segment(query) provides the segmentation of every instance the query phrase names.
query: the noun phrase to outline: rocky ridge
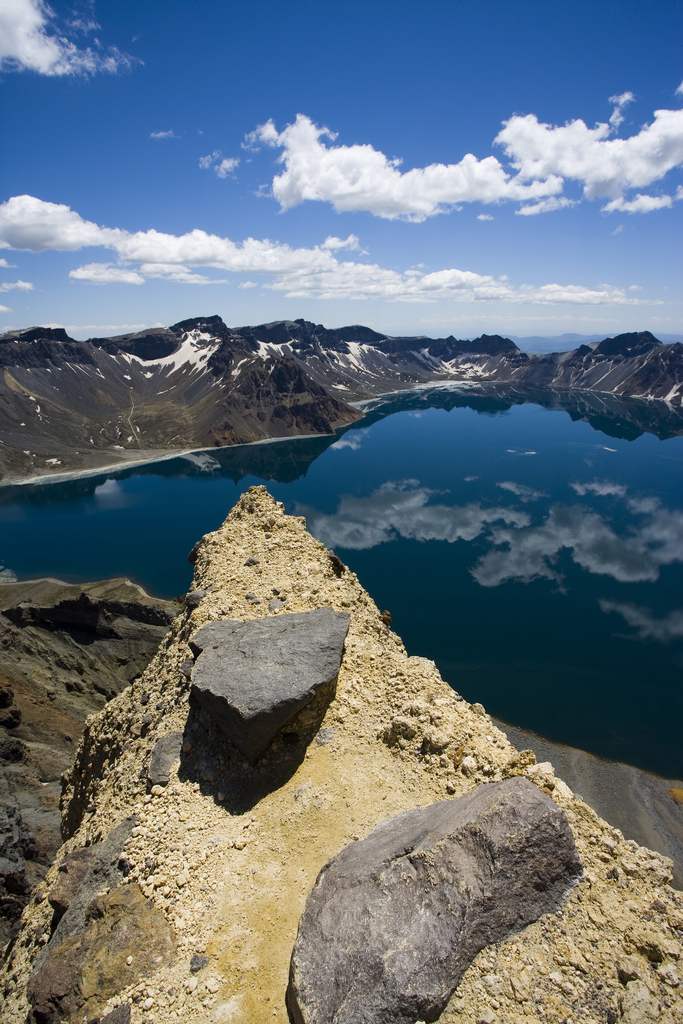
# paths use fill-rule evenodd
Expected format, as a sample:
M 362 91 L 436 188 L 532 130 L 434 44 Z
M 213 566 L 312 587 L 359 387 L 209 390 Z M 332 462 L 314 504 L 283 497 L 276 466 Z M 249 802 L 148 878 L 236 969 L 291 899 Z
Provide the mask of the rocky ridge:
M 152 598 L 138 586 L 122 579 L 76 585 L 48 579 L 0 584 L 0 946 L 5 947 L 34 886 L 43 877 L 61 843 L 59 804 L 61 774 L 70 767 L 87 718 L 144 671 L 179 608 L 177 604 Z
M 0 334 L 0 473 L 8 480 L 150 460 L 173 453 L 309 434 L 328 435 L 362 417 L 355 405 L 380 395 L 439 382 L 485 384 L 494 382 L 516 388 L 613 395 L 659 403 L 671 411 L 672 429 L 680 433 L 679 411 L 683 394 L 683 344 L 663 344 L 648 331 L 623 334 L 568 351 L 534 356 L 519 350 L 512 340 L 496 335 L 465 341 L 453 338 L 391 337 L 357 325 L 332 330 L 300 319 L 245 327 L 228 328 L 219 316 L 188 319 L 170 327 L 149 329 L 135 334 L 77 342 L 60 329 L 34 328 Z
M 8 952 L 2 977 L 6 1019 L 24 1020 L 30 1009 L 27 985 L 37 1004 L 35 963 L 68 953 L 73 988 L 67 1021 L 98 1019 L 117 1008 L 114 1020 L 163 1024 L 177 1020 L 223 1022 L 285 1021 L 288 969 L 301 912 L 320 870 L 329 859 L 391 816 L 474 791 L 487 783 L 524 776 L 565 813 L 583 866 L 582 880 L 558 910 L 479 952 L 438 1020 L 450 1022 L 627 1022 L 683 1020 L 683 1001 L 678 997 L 683 913 L 680 895 L 670 885 L 670 861 L 625 839 L 555 777 L 552 766 L 514 748 L 479 704 L 468 704 L 443 682 L 432 662 L 410 656 L 355 577 L 259 486 L 243 496 L 220 529 L 204 537 L 195 551 L 195 600 L 187 602 L 146 671 L 88 722 L 62 797 L 65 846 L 24 912 L 20 932 Z M 350 623 L 334 699 L 308 705 L 282 729 L 259 762 L 251 766 L 190 698 L 193 635 L 202 625 L 226 619 L 252 620 L 327 607 L 350 614 Z M 120 830 L 103 891 L 85 908 L 84 931 L 54 948 L 55 902 L 64 908 L 63 862 L 89 848 L 95 858 L 116 827 Z M 168 929 L 165 951 L 152 956 L 149 934 L 114 943 L 108 960 L 103 953 L 106 936 L 130 934 L 123 925 L 144 908 Z M 173 733 L 182 733 L 182 747 L 166 786 L 148 783 L 148 771 L 156 742 Z M 42 1007 L 65 997 L 42 988 Z M 149 705 L 156 709 L 146 731 L 140 727 Z M 99 963 L 99 987 L 88 980 Z

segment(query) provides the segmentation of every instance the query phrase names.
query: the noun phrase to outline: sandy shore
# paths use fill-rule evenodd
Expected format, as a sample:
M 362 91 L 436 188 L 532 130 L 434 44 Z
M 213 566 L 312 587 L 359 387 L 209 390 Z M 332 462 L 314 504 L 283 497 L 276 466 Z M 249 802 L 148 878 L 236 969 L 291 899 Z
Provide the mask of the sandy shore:
M 126 451 L 122 454 L 117 451 L 116 461 L 103 463 L 80 470 L 48 472 L 25 477 L 8 474 L 0 482 L 0 488 L 37 484 L 46 484 L 66 481 L 95 476 L 111 472 L 117 472 L 138 466 L 170 460 L 204 452 L 214 453 L 225 450 L 225 447 L 218 448 L 212 447 L 168 450 L 131 451 L 128 459 Z M 301 434 L 290 436 L 267 438 L 245 444 L 225 446 L 230 449 L 255 446 L 295 440 L 307 440 L 319 437 L 334 436 L 325 434 Z M 109 454 L 109 450 L 104 450 Z

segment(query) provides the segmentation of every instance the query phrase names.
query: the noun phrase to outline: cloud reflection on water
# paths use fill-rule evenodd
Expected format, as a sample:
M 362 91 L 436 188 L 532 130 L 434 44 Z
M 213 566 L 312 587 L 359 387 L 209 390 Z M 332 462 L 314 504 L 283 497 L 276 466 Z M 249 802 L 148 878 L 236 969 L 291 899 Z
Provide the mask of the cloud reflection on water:
M 530 519 L 526 513 L 512 508 L 497 507 L 485 508 L 480 503 L 469 503 L 463 506 L 427 505 L 429 499 L 440 492 L 419 486 L 417 479 L 398 482 L 387 482 L 369 496 L 361 498 L 347 497 L 341 499 L 336 513 L 328 516 L 309 506 L 297 505 L 297 512 L 305 515 L 309 531 L 328 546 L 357 550 L 364 550 L 392 540 L 399 536 L 407 539 L 453 541 L 462 539 L 470 541 L 481 534 L 492 523 L 499 521 L 518 527 L 528 526 Z
M 342 497 L 336 513 L 328 515 L 308 506 L 298 506 L 298 511 L 305 514 L 310 531 L 329 547 L 364 550 L 400 537 L 418 540 L 471 541 L 484 535 L 491 547 L 470 570 L 474 579 L 483 587 L 494 587 L 509 581 L 528 583 L 539 578 L 560 583 L 563 577 L 556 564 L 562 551 L 569 551 L 573 562 L 592 574 L 605 575 L 624 583 L 657 581 L 661 567 L 683 561 L 683 511 L 661 509 L 655 499 L 631 499 L 626 505 L 638 520 L 625 533 L 617 533 L 604 516 L 583 505 L 551 505 L 542 523 L 535 525 L 525 511 L 473 502 L 462 505 L 428 504 L 439 492 L 421 486 L 416 479 L 399 482 L 387 482 L 367 497 Z M 606 481 L 584 486 L 586 493 L 623 497 L 627 489 Z M 522 501 L 544 496 L 523 485 L 515 485 L 514 491 Z
M 644 640 L 650 639 L 666 643 L 683 637 L 683 609 L 673 610 L 661 618 L 655 617 L 650 609 L 632 604 L 606 600 L 599 600 L 600 608 L 605 614 L 614 613 L 621 614 L 629 625 L 637 629 L 639 638 Z

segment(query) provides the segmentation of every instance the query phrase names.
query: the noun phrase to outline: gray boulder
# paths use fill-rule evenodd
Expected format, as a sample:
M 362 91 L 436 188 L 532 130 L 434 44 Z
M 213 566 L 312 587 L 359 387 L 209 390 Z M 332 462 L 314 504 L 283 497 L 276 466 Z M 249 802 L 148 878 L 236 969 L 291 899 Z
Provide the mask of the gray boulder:
M 556 911 L 581 874 L 581 865 L 564 811 L 525 779 L 515 778 L 504 782 L 484 785 L 460 799 L 442 801 L 380 823 L 365 840 L 347 846 L 324 866 L 303 911 L 291 960 L 287 1004 L 294 1024 L 411 1024 L 438 1019 L 470 963 L 483 947 L 504 939 L 548 912 Z
M 329 608 L 245 622 L 226 620 L 208 623 L 199 629 L 191 639 L 191 648 L 199 654 L 192 673 L 192 695 L 250 761 L 255 762 L 268 746 L 279 729 L 326 687 L 332 688 L 338 674 L 350 617 Z
M 169 781 L 171 769 L 174 763 L 180 756 L 183 736 L 181 732 L 173 732 L 163 737 L 157 741 L 153 749 L 148 772 L 148 781 L 150 786 L 159 785 L 166 786 Z
M 131 1009 L 129 1003 L 122 1003 L 117 1007 L 108 1013 L 101 1019 L 100 1024 L 130 1024 L 131 1016 Z
M 47 945 L 43 947 L 35 961 L 34 972 L 39 970 L 50 952 L 71 936 L 84 931 L 87 921 L 87 908 L 97 894 L 106 889 L 115 889 L 124 877 L 124 869 L 122 857 L 124 847 L 137 821 L 137 816 L 129 816 L 112 829 L 104 842 L 97 844 L 96 853 L 89 861 L 84 875 L 80 878 L 76 889 L 69 894 L 68 908 L 57 925 Z

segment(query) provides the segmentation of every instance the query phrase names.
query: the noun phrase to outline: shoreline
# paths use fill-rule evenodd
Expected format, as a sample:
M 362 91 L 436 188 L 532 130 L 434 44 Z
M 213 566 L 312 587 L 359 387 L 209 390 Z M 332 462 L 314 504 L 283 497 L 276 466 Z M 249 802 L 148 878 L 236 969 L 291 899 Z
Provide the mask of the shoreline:
M 622 762 L 611 761 L 578 748 L 556 743 L 526 729 L 509 725 L 493 717 L 492 721 L 518 749 L 532 749 L 539 763 L 550 761 L 559 777 L 586 803 L 613 826 L 621 830 L 624 837 L 673 859 L 674 887 L 683 890 L 683 807 L 670 796 L 670 788 L 683 788 L 682 780 L 669 779 Z
M 0 481 L 0 488 L 68 481 L 122 470 L 133 467 L 152 464 L 203 452 L 213 452 L 229 448 L 237 448 L 310 438 L 331 437 L 345 427 L 339 427 L 331 434 L 298 434 L 281 437 L 265 438 L 255 441 L 223 446 L 197 447 L 174 450 L 160 448 L 158 452 L 151 452 L 142 458 L 121 459 L 121 461 L 87 469 L 65 471 L 22 477 L 9 475 Z M 374 411 L 373 404 L 402 395 L 441 388 L 445 390 L 470 390 L 489 384 L 504 386 L 515 386 L 515 381 L 478 381 L 438 378 L 432 381 L 425 381 L 403 389 L 396 389 L 363 399 L 353 400 L 345 399 L 347 405 L 365 415 Z M 659 399 L 648 396 L 624 396 L 611 392 L 601 392 L 584 388 L 570 388 L 573 392 L 589 395 L 604 395 L 621 399 L 625 398 L 663 403 L 675 411 L 680 408 L 663 399 Z
M 81 470 L 70 470 L 27 477 L 9 477 L 0 481 L 0 488 L 24 486 L 31 484 L 45 485 L 54 482 L 62 482 L 119 471 L 134 467 L 166 461 L 204 452 L 212 452 L 281 442 L 334 436 L 334 434 L 316 434 L 302 434 L 280 437 L 266 438 L 256 441 L 224 446 L 199 447 L 175 450 L 159 449 L 159 454 L 139 459 L 123 459 L 119 462 Z

